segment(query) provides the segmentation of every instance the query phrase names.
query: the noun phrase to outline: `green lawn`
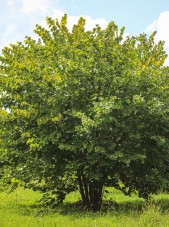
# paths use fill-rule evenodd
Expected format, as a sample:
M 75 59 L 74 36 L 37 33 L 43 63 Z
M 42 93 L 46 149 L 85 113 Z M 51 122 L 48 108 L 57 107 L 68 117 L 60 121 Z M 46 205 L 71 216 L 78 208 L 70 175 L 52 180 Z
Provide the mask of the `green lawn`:
M 34 206 L 36 200 L 40 198 L 42 194 L 29 190 L 25 190 L 19 187 L 16 191 L 8 195 L 4 192 L 0 192 L 0 227 L 56 227 L 54 226 L 63 227 L 98 227 L 102 226 L 119 227 L 117 226 L 128 227 L 139 227 L 143 226 L 160 227 L 169 227 L 169 195 L 165 194 L 161 194 L 154 197 L 152 203 L 146 204 L 144 200 L 136 197 L 127 197 L 123 195 L 118 191 L 114 189 L 109 189 L 110 193 L 108 194 L 106 199 L 107 201 L 102 211 L 94 214 L 90 212 L 85 211 L 76 203 L 80 197 L 78 193 L 73 193 L 67 197 L 64 204 L 56 209 L 48 209 L 41 207 Z

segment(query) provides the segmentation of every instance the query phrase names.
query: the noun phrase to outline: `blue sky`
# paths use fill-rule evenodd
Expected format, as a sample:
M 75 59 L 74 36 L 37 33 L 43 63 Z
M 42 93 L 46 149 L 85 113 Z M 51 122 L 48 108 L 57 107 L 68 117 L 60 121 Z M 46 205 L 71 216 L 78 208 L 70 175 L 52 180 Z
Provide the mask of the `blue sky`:
M 33 31 L 36 23 L 43 25 L 41 26 L 46 26 L 45 21 L 46 16 L 61 18 L 64 13 L 67 13 L 69 17 L 68 24 L 69 28 L 78 21 L 79 16 L 85 17 L 87 21 L 86 29 L 92 29 L 95 24 L 100 24 L 102 28 L 105 28 L 109 22 L 113 20 L 119 27 L 126 26 L 125 34 L 130 34 L 137 35 L 140 33 L 145 32 L 149 35 L 152 31 L 157 30 L 156 41 L 161 40 L 165 40 L 165 50 L 169 55 L 169 0 L 0 0 L 0 50 L 4 46 L 18 41 L 22 41 L 26 35 L 34 36 Z M 169 66 L 169 57 L 165 63 Z

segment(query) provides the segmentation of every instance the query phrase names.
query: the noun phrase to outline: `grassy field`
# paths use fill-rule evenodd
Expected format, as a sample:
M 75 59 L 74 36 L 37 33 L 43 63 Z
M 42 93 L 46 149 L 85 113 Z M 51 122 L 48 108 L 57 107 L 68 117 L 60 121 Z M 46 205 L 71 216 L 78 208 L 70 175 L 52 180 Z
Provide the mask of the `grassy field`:
M 0 192 L 0 227 L 70 227 L 140 227 L 144 226 L 149 227 L 169 227 L 169 195 L 162 194 L 155 196 L 152 202 L 148 204 L 142 199 L 135 197 L 127 197 L 123 195 L 118 191 L 114 189 L 109 189 L 110 191 L 106 198 L 108 205 L 104 207 L 102 211 L 93 214 L 90 212 L 85 211 L 75 203 L 80 199 L 79 193 L 73 193 L 68 196 L 64 204 L 56 209 L 52 209 L 35 206 L 35 201 L 41 197 L 41 194 L 30 190 L 25 190 L 19 187 L 16 191 L 8 195 L 4 191 Z

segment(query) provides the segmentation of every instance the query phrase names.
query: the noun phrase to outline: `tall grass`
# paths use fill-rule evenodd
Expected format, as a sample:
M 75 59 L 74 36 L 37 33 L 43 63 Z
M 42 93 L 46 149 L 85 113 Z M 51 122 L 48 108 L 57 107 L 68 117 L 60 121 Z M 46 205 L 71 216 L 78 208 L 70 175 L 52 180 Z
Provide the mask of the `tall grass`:
M 168 227 L 169 225 L 169 195 L 165 194 L 160 194 L 154 197 L 151 202 L 147 203 L 142 199 L 137 198 L 136 196 L 130 197 L 125 196 L 117 190 L 113 189 L 109 189 L 110 193 L 106 195 L 106 201 L 104 204 L 102 211 L 95 213 L 94 214 L 83 209 L 78 202 L 80 195 L 77 193 L 72 193 L 68 195 L 64 204 L 55 209 L 51 209 L 40 206 L 35 206 L 35 201 L 41 198 L 41 194 L 28 189 L 18 188 L 16 191 L 8 195 L 6 192 L 0 192 L 0 227 L 71 227 L 120 227 Z

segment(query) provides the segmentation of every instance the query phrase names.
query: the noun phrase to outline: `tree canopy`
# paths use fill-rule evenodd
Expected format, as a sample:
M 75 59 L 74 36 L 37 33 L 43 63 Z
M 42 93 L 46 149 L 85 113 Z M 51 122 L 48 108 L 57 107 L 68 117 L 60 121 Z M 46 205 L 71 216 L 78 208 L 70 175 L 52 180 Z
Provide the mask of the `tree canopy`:
M 102 29 L 98 24 L 92 31 L 85 31 L 85 21 L 82 17 L 70 32 L 67 27 L 67 15 L 60 21 L 47 17 L 48 30 L 36 25 L 35 32 L 39 37 L 38 41 L 26 36 L 24 41 L 3 48 L 0 58 L 0 107 L 1 155 L 0 159 L 1 171 L 1 177 L 15 185 L 19 182 L 36 190 L 40 190 L 44 193 L 43 202 L 55 205 L 63 201 L 66 194 L 79 189 L 84 206 L 90 208 L 95 211 L 100 209 L 105 186 L 113 186 L 128 195 L 136 191 L 140 197 L 147 198 L 152 194 L 169 187 L 169 171 L 168 167 L 169 153 L 169 68 L 163 66 L 166 56 L 162 41 L 156 44 L 154 40 L 155 32 L 149 37 L 143 33 L 136 37 L 130 36 L 124 39 L 124 28 L 120 29 L 114 22 L 109 23 L 106 29 Z

